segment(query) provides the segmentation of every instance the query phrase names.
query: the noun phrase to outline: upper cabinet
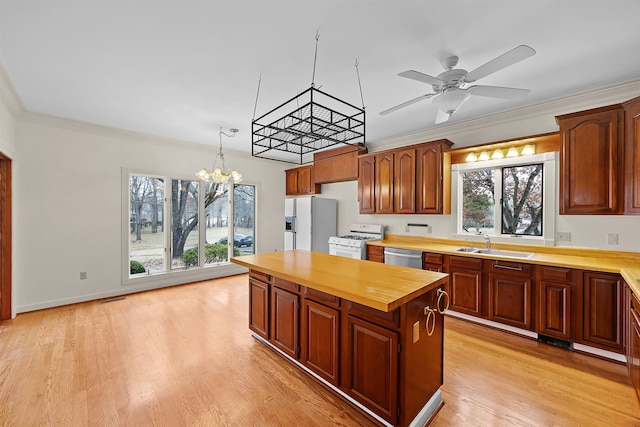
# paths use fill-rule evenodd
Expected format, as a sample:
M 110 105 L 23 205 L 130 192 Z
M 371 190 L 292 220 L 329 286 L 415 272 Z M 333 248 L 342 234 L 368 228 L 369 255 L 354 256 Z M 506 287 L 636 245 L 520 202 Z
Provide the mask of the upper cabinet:
M 447 140 L 440 140 L 361 156 L 359 156 L 358 198 L 361 214 L 381 214 L 432 213 L 436 214 L 449 213 L 448 198 L 443 197 L 450 192 L 447 163 L 443 155 L 453 143 Z
M 299 195 L 320 194 L 320 185 L 315 182 L 314 177 L 314 167 L 312 166 L 303 166 L 296 168 L 285 170 L 286 184 L 286 195 Z
M 363 145 L 356 146 L 349 145 L 341 147 L 314 153 L 314 178 L 316 184 L 321 184 L 348 181 L 353 181 L 358 179 L 358 155 L 367 152 Z
M 622 104 L 624 109 L 625 135 L 625 213 L 630 214 L 640 214 L 640 96 Z
M 561 140 L 560 173 L 560 214 L 620 214 L 623 210 L 623 191 L 624 187 L 623 160 L 624 137 L 623 126 L 623 110 L 621 105 L 613 105 L 581 112 L 555 116 L 560 128 Z

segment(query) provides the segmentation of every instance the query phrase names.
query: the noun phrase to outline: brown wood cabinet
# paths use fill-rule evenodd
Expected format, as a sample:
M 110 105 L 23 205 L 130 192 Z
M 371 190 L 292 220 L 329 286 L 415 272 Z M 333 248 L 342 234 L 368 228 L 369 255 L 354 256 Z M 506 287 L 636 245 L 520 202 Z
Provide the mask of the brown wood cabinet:
M 301 195 L 318 194 L 321 192 L 320 185 L 315 182 L 314 177 L 314 170 L 313 165 L 308 165 L 286 170 L 285 172 L 286 186 L 285 184 L 286 195 Z
M 423 255 L 423 269 L 428 271 L 443 272 L 444 270 L 443 265 L 444 261 L 444 257 L 442 254 L 432 253 L 428 253 L 424 252 Z
M 256 333 L 265 339 L 269 339 L 269 288 L 270 278 L 264 275 L 258 276 L 250 275 L 249 282 L 249 297 L 250 301 L 249 308 L 249 328 Z
M 271 291 L 271 342 L 278 348 L 293 359 L 298 359 L 299 351 L 299 295 L 276 286 L 272 286 Z
M 449 257 L 448 273 L 450 278 L 447 292 L 450 297 L 450 309 L 456 311 L 479 317 L 482 317 L 483 297 L 483 286 L 482 259 L 454 256 Z
M 384 263 L 384 247 L 380 246 L 376 246 L 368 245 L 366 247 L 366 252 L 367 260 L 369 260 L 377 262 Z
M 628 337 L 627 362 L 634 387 L 639 398 L 640 398 L 640 302 L 630 290 L 629 292 L 629 303 L 627 306 L 629 309 L 629 333 Z
M 310 369 L 332 384 L 337 386 L 339 382 L 339 371 L 340 313 L 336 308 L 332 308 L 309 299 L 305 298 L 302 303 L 303 311 L 301 322 L 302 344 L 300 361 Z
M 623 103 L 625 129 L 624 133 L 625 137 L 625 214 L 640 214 L 640 97 L 638 97 Z
M 490 260 L 484 260 L 484 269 L 487 273 L 488 289 L 488 320 L 528 330 L 533 329 L 532 324 L 531 300 L 532 292 L 531 265 L 517 262 Z
M 447 140 L 441 140 L 360 156 L 359 161 L 358 196 L 361 214 L 380 214 L 449 213 L 449 200 L 448 195 L 450 190 L 449 169 L 449 162 L 445 160 L 444 152 L 453 144 Z
M 623 352 L 624 348 L 623 315 L 622 309 L 623 305 L 623 282 L 619 274 L 596 272 L 585 272 L 583 278 L 583 294 L 584 302 L 582 336 L 580 341 L 584 344 L 616 352 Z
M 537 325 L 536 329 L 539 334 L 567 341 L 572 341 L 572 297 L 575 292 L 571 289 L 575 287 L 577 271 L 573 269 L 563 267 L 545 266 L 538 266 L 537 285 L 538 292 L 537 299 L 537 314 L 536 312 Z
M 363 145 L 349 145 L 337 148 L 314 153 L 314 175 L 315 183 L 320 184 L 336 182 L 351 181 L 358 179 L 358 156 L 367 152 Z
M 623 199 L 624 182 L 623 167 L 623 110 L 621 105 L 612 105 L 582 112 L 557 116 L 561 137 L 560 174 L 560 214 L 568 215 L 585 214 L 622 214 L 624 204 Z

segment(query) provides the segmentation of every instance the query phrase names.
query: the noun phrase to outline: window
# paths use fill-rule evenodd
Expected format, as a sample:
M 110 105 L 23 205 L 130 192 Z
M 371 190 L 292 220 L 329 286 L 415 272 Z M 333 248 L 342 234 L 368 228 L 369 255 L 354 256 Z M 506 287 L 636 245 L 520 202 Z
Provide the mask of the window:
M 250 184 L 240 185 L 209 183 L 188 179 L 179 179 L 158 175 L 130 173 L 126 170 L 123 174 L 123 191 L 128 192 L 127 215 L 129 219 L 126 231 L 128 252 L 127 274 L 122 273 L 124 280 L 146 276 L 228 264 L 228 257 L 254 253 L 255 221 L 255 186 Z M 228 193 L 233 187 L 234 200 L 229 200 Z M 229 246 L 230 234 L 234 236 Z
M 460 237 L 478 234 L 484 234 L 508 239 L 513 237 L 540 240 L 546 244 L 553 240 L 554 230 L 553 205 L 555 198 L 555 183 L 556 153 L 545 153 L 521 158 L 493 160 L 483 162 L 459 164 L 452 167 L 453 212 L 456 219 L 456 234 Z

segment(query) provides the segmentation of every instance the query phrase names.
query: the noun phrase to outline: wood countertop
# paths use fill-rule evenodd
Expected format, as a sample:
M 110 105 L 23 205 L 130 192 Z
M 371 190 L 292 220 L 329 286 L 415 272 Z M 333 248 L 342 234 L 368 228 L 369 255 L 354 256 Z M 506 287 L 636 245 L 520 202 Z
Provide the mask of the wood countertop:
M 231 262 L 320 291 L 382 311 L 388 312 L 447 282 L 449 278 L 447 274 L 384 264 L 380 263 L 300 250 L 279 251 L 231 258 Z
M 532 258 L 521 258 L 501 257 L 497 255 L 485 255 L 457 252 L 456 249 L 462 247 L 469 247 L 469 242 L 455 239 L 430 238 L 395 235 L 387 235 L 384 240 L 366 242 L 368 245 L 403 248 L 443 254 L 489 259 L 499 259 L 524 263 L 564 267 L 594 271 L 617 273 L 621 274 L 627 284 L 637 297 L 640 298 L 640 252 L 627 252 L 577 248 L 513 244 L 496 242 L 491 243 L 492 248 L 497 249 L 535 253 Z M 484 242 L 474 241 L 474 247 L 483 247 Z

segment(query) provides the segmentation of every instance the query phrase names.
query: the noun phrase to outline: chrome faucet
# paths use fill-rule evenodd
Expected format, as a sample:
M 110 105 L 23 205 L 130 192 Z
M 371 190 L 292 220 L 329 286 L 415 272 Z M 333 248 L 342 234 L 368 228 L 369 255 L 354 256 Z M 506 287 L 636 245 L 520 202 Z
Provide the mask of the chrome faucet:
M 474 249 L 473 242 L 474 241 L 469 238 L 464 239 L 467 241 L 468 241 L 470 246 L 469 247 L 470 249 Z
M 485 235 L 485 237 L 486 249 L 489 250 L 491 249 L 491 244 L 490 237 L 489 235 Z

